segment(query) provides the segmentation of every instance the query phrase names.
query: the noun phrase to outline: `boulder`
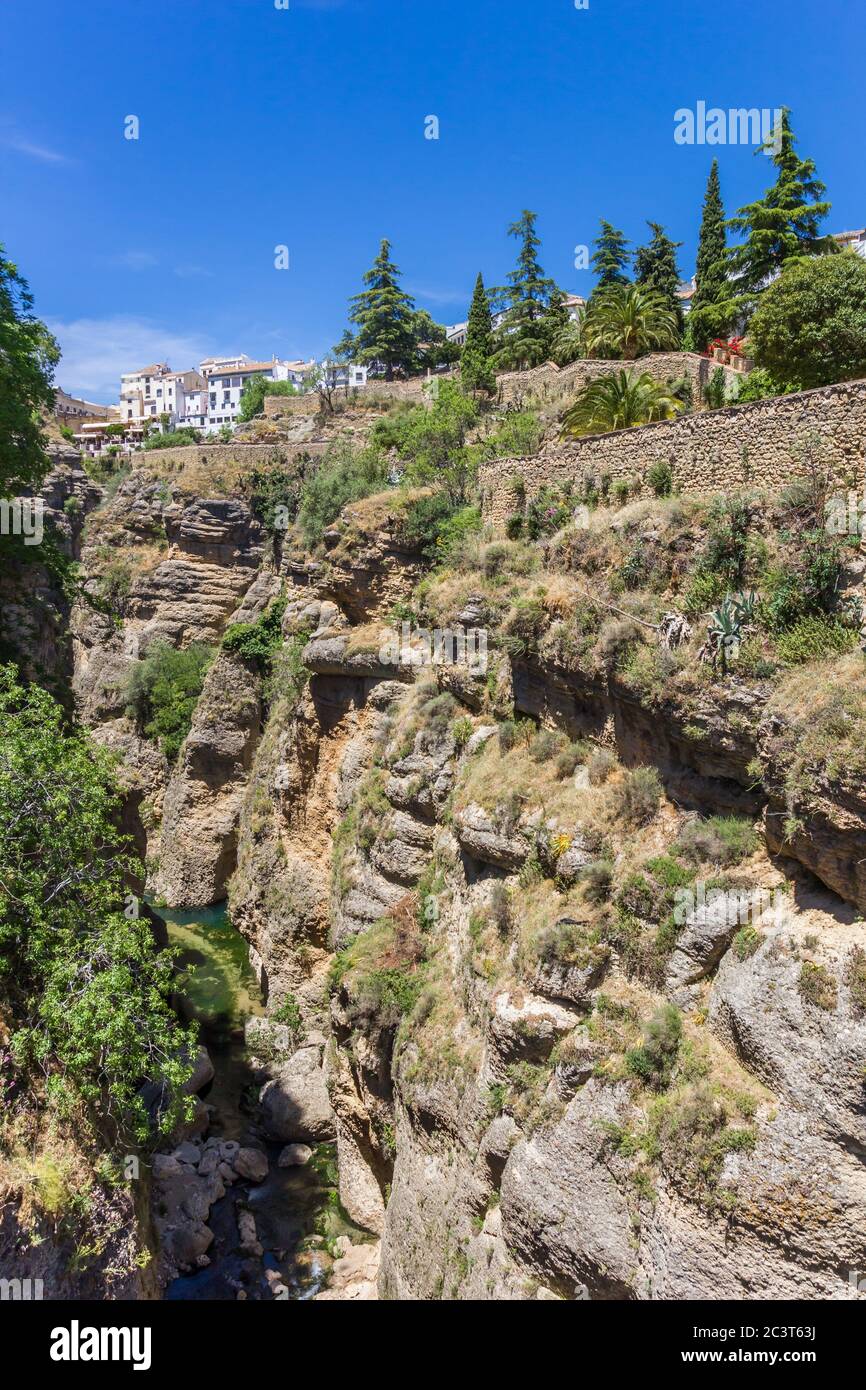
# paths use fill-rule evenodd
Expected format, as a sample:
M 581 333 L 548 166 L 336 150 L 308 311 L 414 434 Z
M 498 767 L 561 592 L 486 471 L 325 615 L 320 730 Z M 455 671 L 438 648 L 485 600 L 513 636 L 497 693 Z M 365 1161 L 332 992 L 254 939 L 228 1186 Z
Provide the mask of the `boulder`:
M 293 1143 L 285 1146 L 280 1153 L 278 1160 L 278 1167 L 283 1168 L 306 1165 L 312 1156 L 313 1152 L 312 1148 L 305 1144 Z
M 268 1172 L 268 1161 L 267 1156 L 262 1150 L 251 1148 L 241 1148 L 233 1159 L 233 1166 L 237 1174 L 255 1183 L 263 1181 Z
M 279 1068 L 275 1076 L 263 1087 L 260 1097 L 262 1120 L 269 1137 L 285 1142 L 312 1143 L 335 1138 L 334 1118 L 321 1065 L 320 1049 L 313 1047 L 299 1049 L 288 1062 Z

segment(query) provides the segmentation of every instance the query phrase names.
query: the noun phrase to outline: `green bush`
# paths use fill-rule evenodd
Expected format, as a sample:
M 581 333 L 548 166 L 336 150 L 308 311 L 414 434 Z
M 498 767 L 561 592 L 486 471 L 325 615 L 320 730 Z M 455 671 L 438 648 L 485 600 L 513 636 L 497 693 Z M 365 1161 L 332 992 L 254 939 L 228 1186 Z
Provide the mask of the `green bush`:
M 763 941 L 763 936 L 752 924 L 746 924 L 738 930 L 733 939 L 732 947 L 739 960 L 744 961 L 756 953 Z
M 763 584 L 762 619 L 771 632 L 780 633 L 795 626 L 802 618 L 816 614 L 829 614 L 836 604 L 843 573 L 843 562 L 839 546 L 820 537 L 806 536 L 795 560 L 785 565 L 775 567 L 767 572 Z
M 758 846 L 758 836 L 750 820 L 732 815 L 689 821 L 680 833 L 676 845 L 676 851 L 694 864 L 706 862 L 728 867 L 739 862 L 754 852 Z
M 704 399 L 708 409 L 717 409 L 722 408 L 727 404 L 726 385 L 726 373 L 723 367 L 717 367 L 712 373 L 704 389 Z
M 294 520 L 298 511 L 300 496 L 300 483 L 297 473 L 277 467 L 269 469 L 254 469 L 249 480 L 250 504 L 252 512 L 261 522 L 266 532 L 272 536 L 285 530 L 287 524 Z
M 671 495 L 673 484 L 673 476 L 670 463 L 664 460 L 658 460 L 647 470 L 647 481 L 652 490 L 657 497 L 667 497 Z
M 811 615 L 802 618 L 787 631 L 778 635 L 776 639 L 776 651 L 783 662 L 796 664 L 820 660 L 833 655 L 839 655 L 853 649 L 858 644 L 858 633 L 837 620 L 828 616 Z
M 388 464 L 377 449 L 370 447 L 359 448 L 342 439 L 330 447 L 310 479 L 305 482 L 302 489 L 298 517 L 300 527 L 308 546 L 318 543 L 327 527 L 335 521 L 343 507 L 348 503 L 383 490 L 388 484 Z
M 214 649 L 204 644 L 196 643 L 181 651 L 164 642 L 155 642 L 149 648 L 144 658 L 131 668 L 127 682 L 127 714 L 134 719 L 145 737 L 158 741 L 162 751 L 170 763 L 175 760 L 191 726 L 192 717 L 202 689 L 206 672 L 214 657 Z
M 836 255 L 793 257 L 786 263 L 780 276 L 764 290 L 749 325 L 749 337 L 758 365 L 777 378 L 790 378 L 801 389 L 810 389 L 837 382 L 857 379 L 866 375 L 866 263 L 853 251 Z
M 180 427 L 171 432 L 161 433 L 151 433 L 143 441 L 142 448 L 146 451 L 151 451 L 199 443 L 201 439 L 200 431 L 189 427 Z
M 530 540 L 536 540 L 554 533 L 569 523 L 573 516 L 573 507 L 562 495 L 558 489 L 544 485 L 536 496 L 528 505 L 524 520 L 525 533 Z
M 286 1026 L 289 1030 L 296 1047 L 304 1032 L 304 1028 L 301 1008 L 294 994 L 288 993 L 278 1008 L 271 1016 L 274 1022 Z
M 267 609 L 255 622 L 230 624 L 223 638 L 223 649 L 254 665 L 263 674 L 269 673 L 276 655 L 283 643 L 281 625 L 287 602 L 286 598 L 278 598 L 271 602 Z
M 613 878 L 613 865 L 611 861 L 602 858 L 587 865 L 580 875 L 580 880 L 584 894 L 588 901 L 596 905 L 609 901 Z
M 798 985 L 799 991 L 804 1000 L 810 1004 L 827 1012 L 834 1012 L 837 1005 L 837 981 L 823 965 L 807 961 L 802 964 Z
M 537 415 L 534 411 L 509 412 L 499 424 L 495 432 L 491 433 L 484 442 L 484 453 L 487 458 L 518 458 L 536 455 L 544 438 L 544 428 Z
M 682 1034 L 682 1020 L 679 1012 L 671 1003 L 660 1007 L 644 1026 L 642 1045 L 626 1052 L 626 1065 L 630 1073 L 644 1084 L 656 1090 L 665 1090 L 669 1084 L 678 1058 Z
M 581 741 L 571 743 L 556 756 L 555 763 L 555 770 L 557 778 L 561 780 L 573 776 L 578 766 L 586 762 L 590 751 L 589 746 Z
M 617 765 L 616 755 L 606 748 L 597 748 L 590 754 L 587 764 L 589 781 L 592 786 L 599 786 L 605 783 Z
M 656 814 L 662 794 L 662 784 L 658 773 L 654 767 L 642 766 L 625 773 L 622 780 L 613 788 L 613 799 L 616 814 L 629 825 L 636 826 L 647 824 Z
M 847 964 L 846 979 L 850 993 L 852 1011 L 858 1017 L 866 1016 L 866 951 L 859 947 L 853 947 Z
M 481 510 L 475 506 L 455 507 L 444 490 L 415 499 L 406 506 L 402 527 L 403 535 L 408 545 L 420 551 L 429 562 L 442 564 L 448 563 L 467 536 L 481 532 Z

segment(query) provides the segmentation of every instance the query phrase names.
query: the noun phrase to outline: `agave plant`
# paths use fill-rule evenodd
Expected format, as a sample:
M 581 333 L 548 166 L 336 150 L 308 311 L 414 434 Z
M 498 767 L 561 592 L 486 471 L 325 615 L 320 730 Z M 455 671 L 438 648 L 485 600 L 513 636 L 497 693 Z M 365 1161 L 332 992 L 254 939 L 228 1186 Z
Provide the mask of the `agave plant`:
M 610 287 L 594 296 L 586 312 L 583 323 L 583 336 L 588 357 L 595 354 L 632 360 L 648 350 L 676 348 L 679 343 L 679 331 L 676 314 L 662 295 L 635 285 Z
M 735 658 L 745 632 L 754 619 L 759 599 L 757 592 L 750 591 L 737 594 L 728 594 L 718 609 L 712 614 L 708 629 L 708 645 L 713 665 L 718 661 L 723 675 L 727 674 L 728 658 Z
M 668 386 L 657 381 L 647 373 L 620 371 L 596 378 L 586 385 L 563 417 L 561 437 L 605 433 L 611 431 L 673 418 L 684 409 L 683 403 L 673 394 Z

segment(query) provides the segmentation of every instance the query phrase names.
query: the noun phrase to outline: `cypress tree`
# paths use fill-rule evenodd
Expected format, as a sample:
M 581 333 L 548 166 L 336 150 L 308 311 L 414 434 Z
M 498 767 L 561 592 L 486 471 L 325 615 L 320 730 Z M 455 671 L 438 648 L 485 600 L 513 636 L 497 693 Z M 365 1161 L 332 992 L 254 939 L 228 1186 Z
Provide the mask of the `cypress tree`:
M 467 389 L 492 393 L 495 389 L 495 378 L 492 366 L 492 321 L 489 299 L 484 286 L 482 274 L 478 273 L 468 317 L 466 338 L 461 358 L 461 379 Z
M 727 273 L 725 218 L 720 188 L 718 161 L 713 159 L 705 193 L 696 263 L 696 286 L 688 322 L 689 333 L 695 347 L 702 350 L 711 339 L 727 332 L 731 319 L 730 309 L 731 289 Z
M 635 268 L 636 282 L 646 290 L 660 295 L 669 309 L 675 314 L 679 331 L 682 332 L 683 320 L 681 303 L 677 296 L 680 278 L 676 260 L 676 251 L 683 244 L 673 242 L 666 234 L 662 225 L 649 220 L 648 225 L 652 234 L 650 242 L 636 251 L 635 258 Z
M 826 186 L 817 178 L 814 160 L 800 158 L 795 151 L 796 140 L 791 129 L 789 109 L 782 111 L 779 148 L 772 156 L 777 172 L 776 181 L 759 200 L 743 207 L 726 225 L 745 236 L 745 241 L 728 252 L 730 267 L 735 277 L 735 310 L 751 313 L 761 291 L 781 270 L 785 262 L 792 257 L 836 252 L 838 248 L 834 240 L 818 231 L 832 204 L 822 199 Z M 757 152 L 768 152 L 775 142 L 770 139 Z

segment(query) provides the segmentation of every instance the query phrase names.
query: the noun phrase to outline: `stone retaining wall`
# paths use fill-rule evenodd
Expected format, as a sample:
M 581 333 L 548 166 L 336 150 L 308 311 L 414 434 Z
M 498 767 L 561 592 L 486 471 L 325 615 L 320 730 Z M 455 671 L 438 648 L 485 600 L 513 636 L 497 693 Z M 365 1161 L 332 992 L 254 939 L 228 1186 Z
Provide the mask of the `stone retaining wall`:
M 676 420 L 565 442 L 550 443 L 535 457 L 494 460 L 481 466 L 480 478 L 484 519 L 499 526 L 516 510 L 512 480 L 519 475 L 529 501 L 544 486 L 574 482 L 577 493 L 587 477 L 629 480 L 631 496 L 650 493 L 646 473 L 655 462 L 669 462 L 676 492 L 726 492 L 748 487 L 776 489 L 804 468 L 804 449 L 819 440 L 840 486 L 861 488 L 864 475 L 863 454 L 866 437 L 866 381 L 856 381 L 713 411 L 702 411 Z
M 503 373 L 497 376 L 497 400 L 504 404 L 516 404 L 531 397 L 542 402 L 563 394 L 574 395 L 589 381 L 600 375 L 624 368 L 646 372 L 662 382 L 684 376 L 691 382 L 694 407 L 701 410 L 703 404 L 703 389 L 712 373 L 720 365 L 696 353 L 674 351 L 649 354 L 630 364 L 604 359 L 582 359 L 561 368 L 550 362 L 533 369 Z M 402 381 L 376 381 L 361 389 L 351 390 L 348 399 L 357 409 L 374 408 L 377 402 L 401 401 L 418 402 L 428 398 L 425 389 L 432 381 L 446 379 L 456 373 L 448 372 L 431 377 L 421 376 Z M 314 415 L 317 408 L 316 399 L 313 395 L 293 396 L 264 396 L 264 414 L 266 418 L 277 419 L 295 415 Z M 732 378 L 740 378 L 742 374 L 725 365 L 722 370 Z M 336 394 L 337 401 L 346 401 L 346 394 L 341 391 Z
M 645 372 L 662 382 L 685 376 L 691 383 L 694 409 L 703 409 L 703 390 L 713 372 L 720 364 L 698 354 L 680 351 L 647 354 L 632 363 L 603 359 L 580 359 L 560 369 L 551 362 L 530 370 L 502 374 L 497 377 L 498 395 L 504 403 L 515 403 L 533 397 L 542 401 L 561 395 L 575 396 L 592 379 L 624 369 Z M 722 370 L 733 379 L 742 375 L 723 365 Z
M 143 450 L 132 455 L 133 466 L 142 466 L 150 463 L 159 465 L 159 471 L 163 473 L 179 472 L 196 463 L 207 464 L 215 468 L 236 463 L 252 468 L 276 458 L 281 462 L 291 461 L 303 454 L 317 456 L 323 452 L 326 446 L 323 442 L 302 442 L 294 446 L 280 439 L 272 442 L 250 443 L 191 444 L 158 450 Z

